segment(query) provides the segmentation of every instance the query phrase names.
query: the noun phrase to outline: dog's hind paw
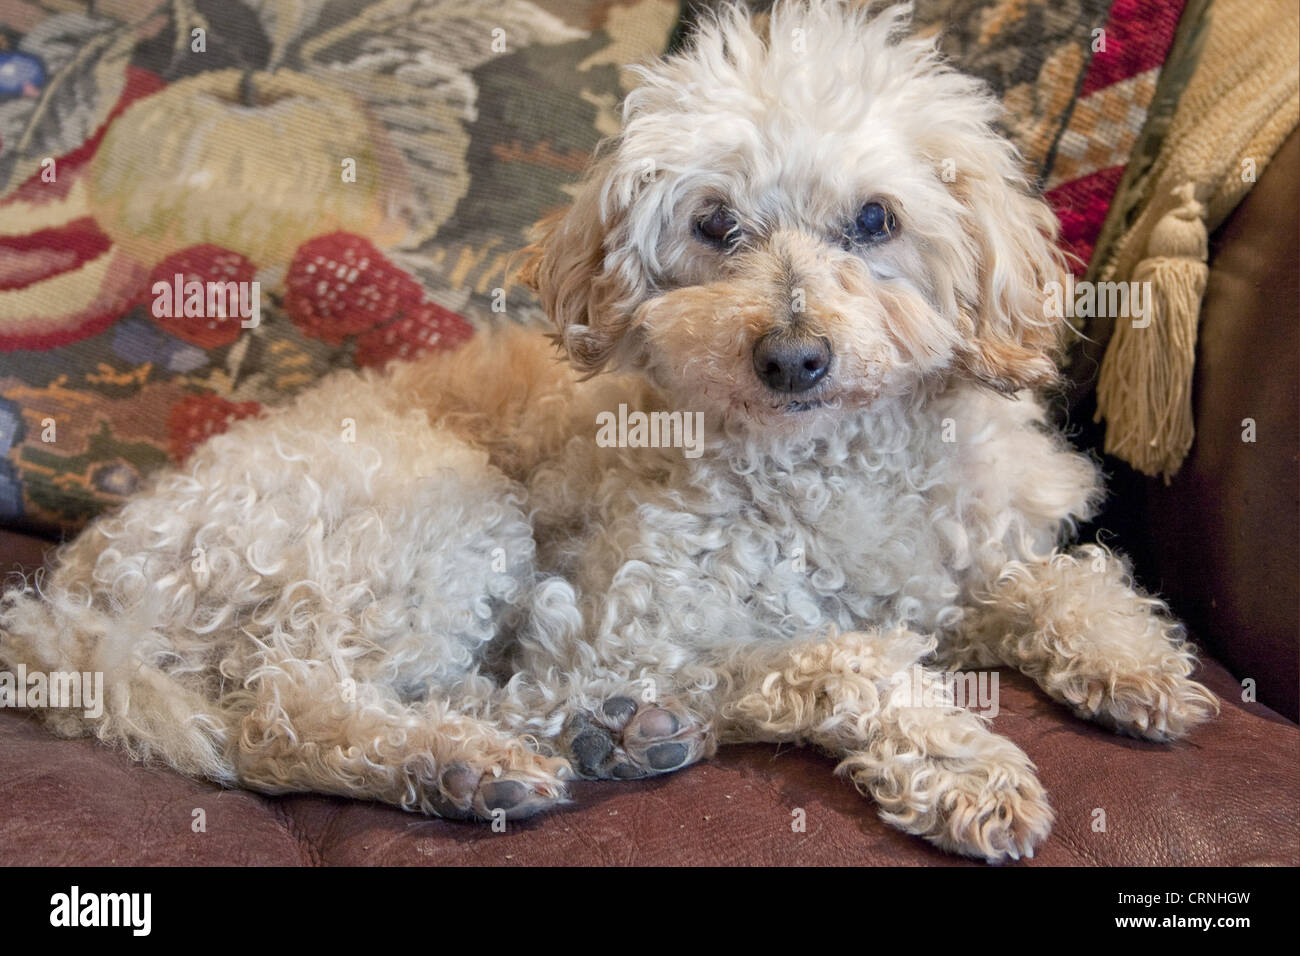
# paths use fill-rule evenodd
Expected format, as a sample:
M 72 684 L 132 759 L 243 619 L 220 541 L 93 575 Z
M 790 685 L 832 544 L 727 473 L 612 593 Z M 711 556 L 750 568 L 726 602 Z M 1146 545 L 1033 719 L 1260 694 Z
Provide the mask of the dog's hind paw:
M 570 719 L 561 740 L 562 748 L 571 755 L 574 766 L 583 776 L 600 779 L 633 779 L 674 771 L 707 756 L 711 745 L 708 730 L 683 704 L 672 698 L 662 698 L 652 703 L 642 702 L 630 696 L 616 696 L 606 699 L 596 713 L 579 712 Z
M 429 809 L 441 816 L 456 819 L 521 819 L 557 805 L 566 799 L 566 791 L 561 778 L 564 767 L 551 768 L 540 762 L 537 766 L 508 769 L 498 773 L 464 763 L 454 763 L 447 767 L 439 776 L 439 793 L 428 801 Z

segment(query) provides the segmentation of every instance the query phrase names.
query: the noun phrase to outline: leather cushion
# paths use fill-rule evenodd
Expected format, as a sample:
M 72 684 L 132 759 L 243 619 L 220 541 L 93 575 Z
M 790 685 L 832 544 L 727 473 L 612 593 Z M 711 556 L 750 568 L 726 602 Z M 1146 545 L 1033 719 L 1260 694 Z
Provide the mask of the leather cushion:
M 271 798 L 188 779 L 164 768 L 140 766 L 92 740 L 55 739 L 30 714 L 0 710 L 0 864 L 436 865 L 515 864 L 947 865 L 965 863 L 879 821 L 869 801 L 832 773 L 835 761 L 808 749 L 754 745 L 725 748 L 711 761 L 647 782 L 579 782 L 571 805 L 495 834 L 485 825 L 428 819 L 382 805 L 313 794 Z M 1000 712 L 992 726 L 1021 745 L 1037 764 L 1059 820 L 1033 864 L 1044 865 L 1228 865 L 1300 863 L 1300 729 L 1259 704 L 1241 703 L 1239 685 L 1212 661 L 1202 676 L 1225 700 L 1222 716 L 1183 742 L 1165 746 L 1118 737 L 1069 715 L 1016 673 L 1000 674 Z M 792 830 L 795 808 L 806 811 L 806 832 Z M 192 830 L 196 808 L 206 812 L 206 832 Z M 1106 832 L 1093 831 L 1096 809 L 1105 810 Z

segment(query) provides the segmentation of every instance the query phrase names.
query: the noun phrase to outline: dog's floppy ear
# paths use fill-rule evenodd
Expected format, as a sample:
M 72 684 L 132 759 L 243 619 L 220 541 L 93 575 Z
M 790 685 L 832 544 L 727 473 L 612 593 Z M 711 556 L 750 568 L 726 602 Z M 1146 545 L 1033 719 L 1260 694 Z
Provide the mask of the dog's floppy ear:
M 978 263 L 974 300 L 959 303 L 969 327 L 961 364 L 973 377 L 1002 391 L 1052 384 L 1059 374 L 1055 360 L 1063 319 L 1048 315 L 1044 305 L 1048 282 L 1061 282 L 1067 265 L 1055 242 L 1059 225 L 1053 211 L 1041 200 L 1031 195 L 1017 168 L 1017 155 L 1007 143 L 996 139 L 968 155 L 951 188 L 963 205 L 962 222 L 968 247 L 975 251 Z
M 538 222 L 536 240 L 523 250 L 524 259 L 517 276 L 538 295 L 545 310 L 557 328 L 553 336 L 576 369 L 588 375 L 600 371 L 614 354 L 632 318 L 628 304 L 635 293 L 628 288 L 636 271 L 614 245 L 625 209 L 610 178 L 613 162 L 607 158 L 595 164 L 571 206 Z

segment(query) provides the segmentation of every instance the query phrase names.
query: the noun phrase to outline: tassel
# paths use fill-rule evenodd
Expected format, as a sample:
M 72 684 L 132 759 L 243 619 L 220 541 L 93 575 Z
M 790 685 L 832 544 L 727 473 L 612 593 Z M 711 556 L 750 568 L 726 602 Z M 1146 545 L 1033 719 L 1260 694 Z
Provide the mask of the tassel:
M 1101 368 L 1097 390 L 1098 404 L 1096 420 L 1107 419 L 1105 451 L 1125 460 L 1147 475 L 1163 474 L 1166 485 L 1181 466 L 1192 445 L 1194 434 L 1192 390 L 1199 311 L 1208 277 L 1208 240 L 1203 207 L 1195 198 L 1195 186 L 1188 182 L 1173 191 L 1180 203 L 1160 219 L 1147 242 L 1147 256 L 1133 270 L 1132 281 L 1143 284 L 1150 325 L 1134 328 L 1132 319 L 1118 317 Z

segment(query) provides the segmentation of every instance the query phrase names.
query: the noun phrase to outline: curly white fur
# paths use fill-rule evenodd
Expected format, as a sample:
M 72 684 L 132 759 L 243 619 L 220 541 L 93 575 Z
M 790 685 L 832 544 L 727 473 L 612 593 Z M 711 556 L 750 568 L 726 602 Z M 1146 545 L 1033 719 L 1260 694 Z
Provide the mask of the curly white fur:
M 1033 853 L 1053 818 L 1027 756 L 953 701 L 930 670 L 939 706 L 909 706 L 897 678 L 919 662 L 1018 667 L 1078 712 L 1135 735 L 1179 737 L 1218 705 L 1190 675 L 1195 659 L 1159 603 L 1134 591 L 1121 560 L 1098 549 L 1057 551 L 1100 497 L 1098 469 L 1051 430 L 1029 387 L 1051 381 L 1054 333 L 1037 293 L 1061 265 L 1050 211 L 1027 191 L 1012 148 L 993 131 L 994 105 L 974 82 L 943 67 L 927 42 L 906 39 L 899 10 L 876 17 L 821 1 L 777 6 L 765 34 L 737 10 L 704 25 L 691 51 L 643 69 L 620 135 L 605 150 L 568 212 L 548 223 L 524 270 L 554 320 L 570 366 L 554 363 L 540 334 L 517 329 L 484 336 L 457 353 L 376 373 L 339 373 L 285 407 L 235 425 L 61 550 L 52 573 L 6 593 L 0 617 L 0 665 L 104 672 L 108 701 L 98 721 L 67 708 L 45 712 L 58 733 L 88 733 L 188 773 L 272 792 L 309 789 L 369 797 L 440 815 L 521 815 L 563 800 L 566 775 L 632 777 L 679 768 L 737 740 L 803 741 L 828 749 L 888 821 L 948 849 L 993 860 Z M 707 443 L 698 459 L 671 448 L 602 448 L 595 441 L 597 413 L 619 407 L 704 412 Z M 750 353 L 765 333 L 812 329 L 835 353 L 829 374 L 798 403 L 759 381 Z M 888 202 L 899 223 L 889 242 L 854 246 L 841 230 L 866 199 Z M 735 249 L 709 247 L 693 230 L 701 211 L 722 204 L 737 218 Z

